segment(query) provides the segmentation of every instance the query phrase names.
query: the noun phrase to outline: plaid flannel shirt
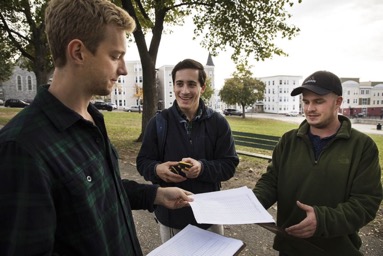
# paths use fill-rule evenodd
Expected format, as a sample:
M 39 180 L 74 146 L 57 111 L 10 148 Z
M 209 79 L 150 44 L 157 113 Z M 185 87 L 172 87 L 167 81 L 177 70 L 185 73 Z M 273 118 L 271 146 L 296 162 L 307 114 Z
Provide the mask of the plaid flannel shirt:
M 153 211 L 153 203 L 157 189 L 156 186 L 139 184 L 133 181 L 121 180 L 118 165 L 118 156 L 108 139 L 103 117 L 92 105 L 88 109 L 97 125 L 87 121 L 57 100 L 47 89 L 42 89 L 30 106 L 25 108 L 0 131 L 0 255 L 132 255 L 142 255 L 132 216 L 131 209 L 146 209 Z

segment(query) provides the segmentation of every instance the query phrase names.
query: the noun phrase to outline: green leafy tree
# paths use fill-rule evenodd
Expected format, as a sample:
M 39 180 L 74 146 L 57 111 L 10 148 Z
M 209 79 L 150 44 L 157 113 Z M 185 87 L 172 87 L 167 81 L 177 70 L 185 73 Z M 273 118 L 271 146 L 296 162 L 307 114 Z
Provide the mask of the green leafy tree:
M 149 120 L 155 113 L 157 106 L 157 100 L 155 77 L 155 68 L 161 39 L 165 24 L 170 26 L 182 25 L 186 16 L 193 15 L 195 39 L 199 37 L 203 38 L 201 42 L 202 47 L 206 48 L 214 55 L 228 47 L 235 49 L 231 59 L 245 61 L 249 57 L 256 60 L 263 60 L 276 55 L 284 55 L 283 50 L 274 45 L 274 39 L 279 37 L 290 39 L 300 30 L 286 22 L 291 16 L 285 8 L 294 6 L 294 2 L 300 3 L 302 0 L 265 0 L 261 1 L 247 0 L 240 1 L 234 0 L 161 0 L 115 0 L 116 3 L 121 3 L 123 8 L 137 21 L 137 28 L 133 34 L 139 53 L 143 70 L 143 92 L 145 96 L 144 107 L 145 111 L 142 117 L 142 131 L 144 131 Z M 150 33 L 150 44 L 146 43 L 145 36 Z
M 6 42 L 5 39 L 4 34 L 1 30 L 0 33 L 0 82 L 2 82 L 8 80 L 12 74 L 14 63 L 12 60 L 12 50 Z
M 233 77 L 226 80 L 224 85 L 222 89 L 220 90 L 219 95 L 222 101 L 230 105 L 234 105 L 239 104 L 242 108 L 243 118 L 245 118 L 245 109 L 247 106 L 251 106 L 258 101 L 263 99 L 264 92 L 265 88 L 265 84 L 261 81 L 257 79 L 252 77 L 252 74 L 250 70 L 245 68 L 245 64 L 237 64 L 237 71 L 233 73 Z
M 214 89 L 212 87 L 211 79 L 209 78 L 207 78 L 206 82 L 206 86 L 205 90 L 201 96 L 202 100 L 206 103 L 210 101 L 211 98 L 214 93 Z
M 279 37 L 290 39 L 298 33 L 298 28 L 286 23 L 291 15 L 285 10 L 302 0 L 264 0 L 260 1 L 246 0 L 241 1 L 233 0 L 128 0 L 111 0 L 120 5 L 136 20 L 137 27 L 133 34 L 140 58 L 143 70 L 143 92 L 145 96 L 144 107 L 145 111 L 142 117 L 142 132 L 140 139 L 150 118 L 154 115 L 158 105 L 155 75 L 156 62 L 162 35 L 167 24 L 169 31 L 172 26 L 182 25 L 186 16 L 193 15 L 195 39 L 202 38 L 201 45 L 214 55 L 228 47 L 235 49 L 231 59 L 245 61 L 249 57 L 256 60 L 263 60 L 276 55 L 286 55 L 283 51 L 274 44 L 274 39 Z M 29 60 L 28 65 L 31 70 L 35 72 L 38 84 L 45 83 L 48 79 L 48 74 L 53 69 L 44 29 L 44 13 L 48 0 L 2 0 L 0 4 L 0 30 L 6 32 L 8 41 L 20 54 Z M 149 44 L 145 41 L 148 34 L 151 39 Z
M 4 42 L 13 49 L 14 59 L 18 56 L 23 56 L 26 61 L 23 67 L 34 72 L 36 76 L 37 84 L 40 85 L 45 83 L 48 81 L 48 77 L 53 67 L 50 57 L 50 53 L 45 34 L 44 16 L 44 12 L 47 4 L 47 0 L 2 0 L 0 4 L 0 30 L 3 36 Z

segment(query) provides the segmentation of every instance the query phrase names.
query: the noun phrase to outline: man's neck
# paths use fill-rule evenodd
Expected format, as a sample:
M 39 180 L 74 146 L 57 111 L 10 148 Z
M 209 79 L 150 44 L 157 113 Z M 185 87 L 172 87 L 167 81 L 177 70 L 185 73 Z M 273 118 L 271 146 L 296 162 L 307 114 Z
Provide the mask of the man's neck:
M 333 135 L 337 133 L 341 125 L 341 123 L 337 118 L 337 120 L 333 122 L 327 126 L 323 128 L 317 128 L 313 126 L 310 126 L 310 130 L 311 134 L 318 136 L 321 138 L 325 138 Z
M 54 96 L 62 103 L 69 108 L 76 112 L 80 115 L 85 119 L 92 121 L 90 115 L 87 110 L 91 97 L 92 96 L 85 95 L 80 91 L 81 86 L 79 86 L 75 83 L 78 83 L 79 79 L 71 79 L 71 72 L 66 72 L 62 69 L 58 70 L 56 69 L 53 77 L 52 82 L 48 89 L 49 92 Z

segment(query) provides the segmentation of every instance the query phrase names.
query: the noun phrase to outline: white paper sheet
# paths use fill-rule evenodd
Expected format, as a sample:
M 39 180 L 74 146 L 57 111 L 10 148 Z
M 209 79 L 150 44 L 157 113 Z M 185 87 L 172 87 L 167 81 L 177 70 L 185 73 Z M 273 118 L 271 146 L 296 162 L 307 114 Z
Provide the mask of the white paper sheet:
M 226 225 L 237 224 L 266 223 L 275 222 L 273 218 L 261 204 L 252 191 L 252 190 L 246 187 L 238 188 L 214 192 L 196 194 L 192 195 L 194 201 L 190 203 L 193 212 L 197 222 L 201 224 L 203 223 L 210 224 L 228 224 Z
M 172 238 L 148 254 L 147 256 L 217 256 L 233 256 L 244 244 L 241 240 L 225 237 L 212 232 L 201 229 L 192 225 L 188 225 Z

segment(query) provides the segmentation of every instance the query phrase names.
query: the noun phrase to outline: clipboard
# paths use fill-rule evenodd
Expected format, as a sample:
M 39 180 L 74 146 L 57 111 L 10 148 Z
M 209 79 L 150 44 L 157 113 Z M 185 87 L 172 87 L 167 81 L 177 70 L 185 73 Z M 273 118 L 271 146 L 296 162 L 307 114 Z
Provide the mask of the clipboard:
M 304 239 L 295 237 L 288 234 L 287 233 L 285 230 L 280 227 L 279 227 L 274 223 L 258 223 L 256 224 L 270 231 L 275 234 L 283 237 L 284 239 L 301 244 L 305 246 L 310 247 L 314 250 L 318 252 L 318 254 L 323 255 L 327 255 L 325 251 L 315 245 Z
M 243 244 L 233 256 L 239 256 L 242 250 L 246 247 L 246 243 L 244 241 Z

